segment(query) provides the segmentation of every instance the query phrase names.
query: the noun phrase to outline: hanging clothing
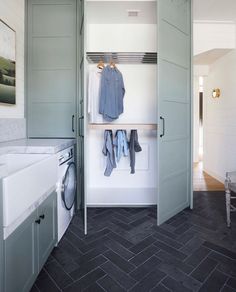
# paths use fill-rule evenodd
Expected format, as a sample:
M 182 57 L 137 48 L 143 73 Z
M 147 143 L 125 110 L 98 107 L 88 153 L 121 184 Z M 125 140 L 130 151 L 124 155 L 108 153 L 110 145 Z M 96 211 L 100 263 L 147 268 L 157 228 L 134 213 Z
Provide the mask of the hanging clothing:
M 101 83 L 99 103 L 99 113 L 103 115 L 103 117 L 106 121 L 110 122 L 117 119 L 124 109 L 123 104 L 123 100 L 125 92 L 123 77 L 120 71 L 116 67 L 112 68 L 109 65 L 104 68 L 102 72 Z
M 119 162 L 123 153 L 124 156 L 128 156 L 129 146 L 128 147 L 127 135 L 125 130 L 118 130 L 116 133 L 114 141 L 114 143 L 116 150 L 116 156 L 117 162 Z
M 135 152 L 139 152 L 143 150 L 142 149 L 138 141 L 138 135 L 137 130 L 131 130 L 129 146 L 130 156 L 130 160 L 131 174 L 134 174 L 135 172 Z
M 89 72 L 88 87 L 88 109 L 89 119 L 91 123 L 101 123 L 104 121 L 102 117 L 99 113 L 99 102 L 100 90 L 102 71 L 104 69 L 96 68 Z
M 103 149 L 102 151 L 105 156 L 107 156 L 107 163 L 106 168 L 104 174 L 106 176 L 110 176 L 114 168 L 116 168 L 116 164 L 115 157 L 113 141 L 113 135 L 111 130 L 105 130 L 104 133 L 104 144 Z

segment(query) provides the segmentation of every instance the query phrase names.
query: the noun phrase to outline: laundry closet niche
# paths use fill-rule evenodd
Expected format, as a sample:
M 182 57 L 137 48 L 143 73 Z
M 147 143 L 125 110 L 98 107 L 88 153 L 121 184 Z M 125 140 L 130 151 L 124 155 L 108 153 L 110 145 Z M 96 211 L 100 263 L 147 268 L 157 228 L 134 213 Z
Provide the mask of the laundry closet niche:
M 85 178 L 85 212 L 87 207 L 104 206 L 143 206 L 158 205 L 158 224 L 160 224 L 186 207 L 190 206 L 191 196 L 191 48 L 191 0 L 127 1 L 87 1 L 84 4 L 83 32 L 84 36 L 84 112 Z M 110 58 L 114 60 L 123 77 L 126 92 L 124 98 L 124 111 L 117 120 L 110 123 L 102 121 L 100 113 L 91 121 L 88 111 L 88 83 L 89 73 L 97 68 L 98 61 L 102 60 L 109 65 Z M 131 129 L 137 129 L 142 152 L 136 153 L 135 175 L 130 173 L 130 157 L 122 157 L 110 177 L 103 176 L 106 165 L 106 158 L 102 153 L 104 138 L 104 132 L 107 128 L 113 130 L 113 136 L 119 129 L 126 130 L 129 139 Z
M 108 125 L 104 125 L 97 108 L 97 117 L 91 123 L 89 115 L 87 121 L 87 145 L 88 157 L 87 206 L 135 206 L 152 205 L 157 203 L 156 189 L 157 159 L 157 131 L 152 128 L 148 129 L 148 125 L 157 125 L 157 64 L 146 64 L 141 63 L 142 59 L 138 57 L 133 57 L 134 53 L 140 53 L 147 52 L 156 53 L 157 49 L 156 12 L 156 2 L 104 1 L 87 1 L 87 53 L 98 52 L 97 58 L 103 59 L 105 63 L 112 57 L 116 63 L 116 67 L 122 72 L 126 92 L 124 98 L 124 111 L 119 118 Z M 131 129 L 137 129 L 142 150 L 136 154 L 135 174 L 130 174 L 130 157 L 122 157 L 110 177 L 103 176 L 106 165 L 106 158 L 102 153 L 104 132 L 106 128 L 113 130 L 114 136 L 117 129 L 127 130 L 127 135 L 129 139 Z M 90 64 L 94 61 L 87 58 L 87 77 L 91 70 L 96 70 L 98 62 L 94 60 L 95 64 Z M 119 57 L 119 52 L 126 53 L 125 60 Z M 103 52 L 112 52 L 111 56 L 104 56 Z M 143 130 L 141 125 L 146 125 L 147 129 Z M 138 16 L 131 16 L 137 11 Z

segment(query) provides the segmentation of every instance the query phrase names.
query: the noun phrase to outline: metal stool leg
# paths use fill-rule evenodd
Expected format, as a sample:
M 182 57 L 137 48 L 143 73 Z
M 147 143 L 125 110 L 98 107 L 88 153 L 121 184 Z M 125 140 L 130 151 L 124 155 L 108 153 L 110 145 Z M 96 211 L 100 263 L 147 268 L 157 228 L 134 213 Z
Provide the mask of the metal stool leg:
M 229 189 L 227 189 L 225 193 L 226 197 L 226 207 L 227 223 L 227 227 L 230 227 L 231 223 L 230 215 L 231 203 L 231 193 Z

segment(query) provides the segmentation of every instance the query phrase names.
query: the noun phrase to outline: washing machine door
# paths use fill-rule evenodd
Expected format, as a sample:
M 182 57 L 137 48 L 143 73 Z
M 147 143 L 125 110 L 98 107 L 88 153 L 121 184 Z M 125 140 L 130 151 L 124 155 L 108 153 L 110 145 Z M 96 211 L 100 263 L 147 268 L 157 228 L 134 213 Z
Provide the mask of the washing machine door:
M 76 166 L 74 162 L 69 162 L 64 176 L 62 182 L 62 199 L 64 203 L 66 209 L 69 210 L 72 208 L 75 201 L 76 193 Z

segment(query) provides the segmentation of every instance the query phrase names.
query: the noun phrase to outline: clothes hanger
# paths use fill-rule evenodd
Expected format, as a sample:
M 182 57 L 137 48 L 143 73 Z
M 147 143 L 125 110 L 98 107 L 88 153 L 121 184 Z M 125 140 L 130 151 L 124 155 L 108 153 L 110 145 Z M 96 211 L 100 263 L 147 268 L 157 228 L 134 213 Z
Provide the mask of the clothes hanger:
M 110 64 L 109 64 L 111 68 L 116 68 L 116 65 L 114 60 L 112 58 L 110 61 Z
M 97 68 L 102 69 L 105 67 L 103 60 L 100 60 L 98 64 L 97 63 Z

